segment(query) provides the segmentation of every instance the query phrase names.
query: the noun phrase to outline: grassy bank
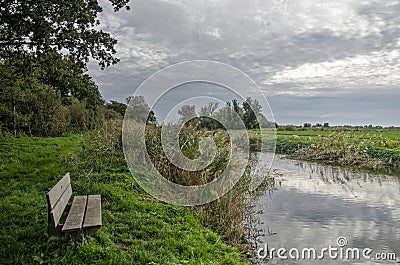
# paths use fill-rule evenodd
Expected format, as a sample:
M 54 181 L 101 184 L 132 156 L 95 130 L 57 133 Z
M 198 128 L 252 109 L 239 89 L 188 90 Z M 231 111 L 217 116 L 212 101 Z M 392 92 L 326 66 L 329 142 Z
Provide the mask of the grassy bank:
M 277 130 L 277 153 L 286 154 L 298 159 L 317 161 L 344 166 L 350 166 L 376 170 L 383 169 L 399 171 L 400 165 L 400 132 L 396 131 L 385 131 L 381 132 L 369 130 L 353 131 L 319 130 L 310 130 L 281 131 Z
M 83 136 L 72 136 L 60 138 L 15 138 L 0 142 L 0 208 L 3 212 L 0 216 L 0 264 L 248 264 L 238 250 L 224 243 L 221 236 L 204 227 L 199 217 L 195 216 L 188 208 L 173 206 L 158 202 L 149 197 L 138 185 L 122 163 L 117 163 L 112 167 L 100 167 L 93 171 L 85 171 L 79 163 L 80 142 Z M 75 170 L 71 180 L 75 195 L 90 194 L 102 194 L 103 227 L 94 235 L 77 242 L 58 237 L 47 237 L 47 208 L 45 194 L 60 178 L 66 171 Z M 93 166 L 96 166 L 96 154 L 93 154 Z M 111 150 L 102 150 L 111 154 L 110 159 L 114 159 Z

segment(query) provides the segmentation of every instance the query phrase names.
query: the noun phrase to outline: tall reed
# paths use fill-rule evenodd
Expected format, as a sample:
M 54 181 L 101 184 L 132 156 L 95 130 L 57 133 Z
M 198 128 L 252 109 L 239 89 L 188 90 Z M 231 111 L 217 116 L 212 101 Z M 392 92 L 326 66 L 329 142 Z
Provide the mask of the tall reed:
M 214 132 L 199 130 L 191 126 L 182 127 L 179 137 L 179 146 L 186 157 L 193 159 L 199 156 L 199 145 L 201 137 L 212 137 L 216 143 L 217 151 L 212 163 L 204 169 L 196 171 L 185 170 L 172 164 L 166 156 L 161 143 L 161 126 L 147 125 L 145 135 L 146 150 L 154 166 L 160 174 L 172 182 L 184 185 L 199 185 L 207 183 L 218 177 L 225 169 L 229 161 L 229 155 L 231 151 L 230 140 L 228 133 L 222 129 Z M 261 187 L 254 192 L 249 189 L 251 165 L 248 165 L 243 176 L 233 188 L 227 194 L 212 202 L 203 205 L 191 207 L 193 213 L 199 216 L 205 225 L 222 235 L 224 240 L 234 245 L 243 247 L 247 246 L 246 237 L 246 226 L 249 227 L 249 223 L 244 220 L 253 213 L 254 201 L 263 191 L 273 188 L 274 182 L 273 178 L 267 178 Z M 110 170 L 121 170 L 128 173 L 122 148 L 122 138 L 121 121 L 116 120 L 106 122 L 99 126 L 97 130 L 87 135 L 81 143 L 82 151 L 68 160 L 72 169 L 82 176 L 87 175 L 91 172 L 106 172 Z M 144 155 L 143 150 L 139 150 L 132 155 L 139 159 Z

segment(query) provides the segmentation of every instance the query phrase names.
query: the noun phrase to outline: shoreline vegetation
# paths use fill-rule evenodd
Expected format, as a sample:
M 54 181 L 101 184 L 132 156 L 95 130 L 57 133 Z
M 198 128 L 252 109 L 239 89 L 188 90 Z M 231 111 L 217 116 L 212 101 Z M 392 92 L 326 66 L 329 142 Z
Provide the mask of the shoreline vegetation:
M 400 165 L 400 130 L 388 131 L 366 130 L 348 130 L 328 129 L 295 129 L 289 130 L 277 129 L 276 153 L 288 156 L 290 158 L 310 161 L 333 165 L 373 171 L 378 173 L 395 174 L 399 175 Z M 260 134 L 256 131 L 252 131 L 249 136 L 254 144 L 260 141 Z M 255 144 L 253 146 L 256 150 L 259 145 Z

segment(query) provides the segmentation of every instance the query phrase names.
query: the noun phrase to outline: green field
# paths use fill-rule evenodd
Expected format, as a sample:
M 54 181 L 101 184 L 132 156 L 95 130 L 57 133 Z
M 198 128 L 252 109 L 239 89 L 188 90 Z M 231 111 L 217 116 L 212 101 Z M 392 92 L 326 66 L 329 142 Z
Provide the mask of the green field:
M 383 137 L 397 142 L 397 143 L 400 148 L 400 131 L 374 131 L 372 130 L 346 131 L 330 129 L 323 130 L 311 129 L 306 130 L 285 131 L 278 130 L 276 131 L 279 136 L 295 135 L 304 136 L 327 136 L 333 134 L 341 133 L 345 134 L 349 136 L 353 136 L 360 137 L 366 139 L 380 139 Z
M 283 154 L 292 155 L 294 158 L 326 162 L 333 164 L 345 166 L 353 166 L 370 169 L 387 169 L 393 171 L 398 171 L 400 164 L 400 131 L 374 131 L 370 130 L 350 131 L 328 130 L 310 130 L 277 131 L 277 152 Z
M 82 136 L 75 136 L 56 138 L 13 138 L 0 143 L 0 208 L 2 212 L 0 216 L 0 264 L 247 264 L 241 253 L 236 249 L 224 243 L 221 236 L 204 227 L 200 219 L 187 208 L 174 206 L 158 202 L 149 197 L 137 184 L 124 165 L 86 174 L 82 176 L 72 174 L 71 179 L 74 195 L 93 194 L 102 194 L 103 227 L 93 236 L 88 236 L 77 242 L 60 237 L 47 237 L 47 215 L 46 192 L 71 168 L 71 163 L 67 163 L 70 157 L 80 152 Z

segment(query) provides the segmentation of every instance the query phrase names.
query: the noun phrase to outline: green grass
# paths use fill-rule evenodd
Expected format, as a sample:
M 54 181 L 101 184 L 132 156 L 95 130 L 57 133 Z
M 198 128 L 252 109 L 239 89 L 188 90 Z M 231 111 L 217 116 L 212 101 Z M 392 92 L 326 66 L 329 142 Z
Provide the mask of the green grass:
M 69 170 L 64 160 L 72 154 L 79 152 L 81 135 L 60 138 L 15 138 L 0 143 L 0 208 L 2 212 L 0 216 L 0 264 L 248 264 L 238 250 L 225 244 L 217 234 L 204 227 L 196 216 L 187 208 L 169 205 L 155 201 L 138 186 L 133 177 L 122 168 L 117 168 L 90 174 L 80 178 L 72 175 L 71 179 L 74 195 L 93 194 L 102 194 L 103 227 L 93 236 L 88 236 L 77 242 L 61 237 L 47 237 L 47 207 L 45 193 Z
M 295 158 L 327 162 L 334 164 L 346 166 L 355 166 L 370 169 L 381 169 L 396 170 L 400 168 L 400 131 L 382 131 L 362 130 L 358 131 L 322 130 L 309 129 L 307 130 L 283 131 L 277 130 L 277 147 L 276 149 L 278 153 L 291 155 Z

